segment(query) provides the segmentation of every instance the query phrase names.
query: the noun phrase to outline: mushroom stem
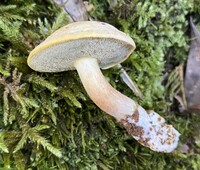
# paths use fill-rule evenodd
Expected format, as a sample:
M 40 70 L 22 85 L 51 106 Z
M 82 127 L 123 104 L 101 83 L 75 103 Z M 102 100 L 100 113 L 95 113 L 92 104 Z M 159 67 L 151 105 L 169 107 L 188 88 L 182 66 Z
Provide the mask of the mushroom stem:
M 107 81 L 103 75 L 100 69 L 96 58 L 81 58 L 76 61 L 74 65 L 77 70 L 82 82 L 84 87 L 88 94 L 95 104 L 105 112 L 116 118 L 118 121 L 125 118 L 127 114 L 128 115 L 132 115 L 133 111 L 137 108 L 137 106 L 135 102 L 112 87 Z
M 129 134 L 130 134 L 140 143 L 145 146 L 150 148 L 155 151 L 162 152 L 172 152 L 176 147 L 178 143 L 179 136 L 180 136 L 179 132 L 170 125 L 165 124 L 165 119 L 163 118 L 153 111 L 149 111 L 149 112 L 145 110 L 135 102 L 133 100 L 122 94 L 112 87 L 106 80 L 101 72 L 97 59 L 93 58 L 81 58 L 77 59 L 74 65 L 77 70 L 84 87 L 90 97 L 96 105 L 104 111 L 117 119 L 121 125 L 125 127 Z

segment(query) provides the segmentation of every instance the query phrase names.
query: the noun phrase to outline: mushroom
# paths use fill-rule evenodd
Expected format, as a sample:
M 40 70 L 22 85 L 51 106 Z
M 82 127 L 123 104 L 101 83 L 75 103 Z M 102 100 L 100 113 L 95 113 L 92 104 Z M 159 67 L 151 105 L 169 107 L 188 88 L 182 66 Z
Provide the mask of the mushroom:
M 106 23 L 94 21 L 82 21 L 69 24 L 57 30 L 31 52 L 28 58 L 28 65 L 34 70 L 41 72 L 59 72 L 76 69 L 86 91 L 89 96 L 95 104 L 105 112 L 114 117 L 128 132 L 131 135 L 141 144 L 155 151 L 162 152 L 172 152 L 177 146 L 180 134 L 177 130 L 172 127 L 172 125 L 167 125 L 164 118 L 163 118 L 153 111 L 147 111 L 140 106 L 133 100 L 122 94 L 111 86 L 107 81 L 99 68 L 105 69 L 109 68 L 125 60 L 132 53 L 135 48 L 135 43 L 129 36 Z

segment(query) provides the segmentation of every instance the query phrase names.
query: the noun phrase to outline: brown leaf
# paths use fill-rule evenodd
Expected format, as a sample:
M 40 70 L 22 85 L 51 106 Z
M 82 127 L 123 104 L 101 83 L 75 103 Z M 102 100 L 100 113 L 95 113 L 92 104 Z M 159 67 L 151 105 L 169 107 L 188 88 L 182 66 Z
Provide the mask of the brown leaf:
M 196 112 L 200 112 L 200 33 L 194 24 L 192 20 L 192 18 L 190 18 L 191 33 L 192 39 L 190 48 L 189 55 L 187 63 L 185 81 L 185 91 L 187 103 L 188 110 L 190 110 Z

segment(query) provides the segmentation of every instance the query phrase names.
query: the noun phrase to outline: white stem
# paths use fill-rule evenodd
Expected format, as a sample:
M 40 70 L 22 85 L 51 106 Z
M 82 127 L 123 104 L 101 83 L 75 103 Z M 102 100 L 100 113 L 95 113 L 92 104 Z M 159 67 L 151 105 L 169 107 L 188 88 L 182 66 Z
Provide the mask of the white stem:
M 75 66 L 81 79 L 82 83 L 88 94 L 95 104 L 104 111 L 117 119 L 118 121 L 125 118 L 126 115 L 132 115 L 134 110 L 138 107 L 137 106 L 135 102 L 126 96 L 122 94 L 116 90 L 108 83 L 103 75 L 100 70 L 96 59 L 92 58 L 83 58 L 78 60 L 75 64 Z
M 110 85 L 106 80 L 101 72 L 96 58 L 80 58 L 73 64 L 77 70 L 84 87 L 90 97 L 96 105 L 104 111 L 117 119 L 121 125 L 125 127 L 129 134 L 130 134 L 143 145 L 148 147 L 155 151 L 162 152 L 169 152 L 173 151 L 176 147 L 178 143 L 179 136 L 180 134 L 170 125 L 165 124 L 165 120 L 152 110 L 148 112 L 131 99 L 124 95 L 119 92 Z

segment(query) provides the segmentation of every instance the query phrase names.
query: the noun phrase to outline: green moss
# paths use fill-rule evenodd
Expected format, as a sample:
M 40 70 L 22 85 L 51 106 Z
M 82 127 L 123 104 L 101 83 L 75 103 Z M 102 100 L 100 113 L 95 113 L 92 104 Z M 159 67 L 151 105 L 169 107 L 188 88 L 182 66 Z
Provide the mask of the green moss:
M 140 101 L 123 83 L 119 78 L 119 71 L 115 68 L 103 72 L 108 77 L 111 84 L 120 91 L 134 99 L 146 108 L 155 110 L 160 113 L 182 133 L 181 140 L 179 145 L 188 144 L 190 148 L 189 153 L 185 154 L 178 149 L 176 153 L 170 154 L 156 153 L 140 145 L 119 126 L 115 120 L 98 109 L 86 94 L 75 71 L 54 74 L 36 73 L 27 66 L 26 60 L 30 51 L 56 29 L 68 23 L 65 14 L 52 1 L 32 0 L 23 1 L 3 0 L 0 10 L 0 96 L 4 96 L 0 100 L 0 169 L 38 170 L 53 169 L 68 170 L 77 169 L 91 170 L 100 169 L 107 170 L 111 169 L 142 170 L 155 169 L 162 170 L 171 169 L 175 170 L 184 169 L 200 169 L 199 160 L 199 149 L 194 140 L 198 133 L 200 117 L 193 115 L 179 115 L 177 111 L 169 112 L 168 107 L 169 103 L 166 99 L 163 83 L 163 77 L 170 64 L 174 67 L 186 60 L 188 48 L 188 15 L 191 13 L 199 15 L 197 5 L 194 9 L 192 1 L 181 0 L 177 1 L 168 0 L 164 2 L 154 1 L 120 0 L 116 1 L 104 0 L 88 0 L 94 7 L 90 14 L 91 18 L 108 22 L 130 35 L 134 40 L 137 46 L 136 50 L 123 65 L 130 76 L 137 84 L 143 93 L 143 97 Z

